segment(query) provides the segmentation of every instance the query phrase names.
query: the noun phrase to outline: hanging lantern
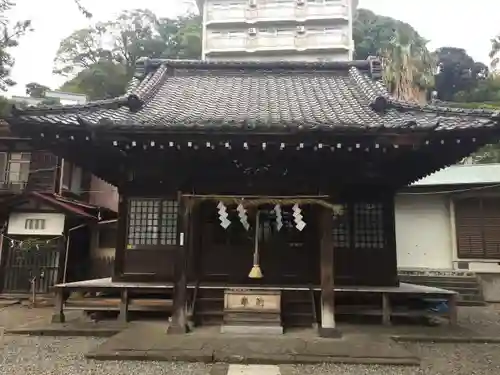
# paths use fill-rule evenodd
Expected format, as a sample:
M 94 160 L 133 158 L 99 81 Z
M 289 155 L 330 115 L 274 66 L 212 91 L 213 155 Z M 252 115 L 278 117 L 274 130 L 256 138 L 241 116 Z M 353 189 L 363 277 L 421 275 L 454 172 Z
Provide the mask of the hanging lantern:
M 225 229 L 227 229 L 230 225 L 231 223 L 229 219 L 228 218 L 228 214 L 226 206 L 221 202 L 220 201 L 217 207 L 218 209 L 219 219 L 221 223 L 220 225 Z
M 299 208 L 298 204 L 295 204 L 292 209 L 293 211 L 293 215 L 296 228 L 300 231 L 301 231 L 305 228 L 306 224 L 302 219 L 303 219 L 303 215 L 302 217 L 300 206 Z
M 242 204 L 240 204 L 237 206 L 237 210 L 240 221 L 244 228 L 248 231 L 250 228 L 250 226 L 248 222 L 248 217 L 245 209 Z
M 264 278 L 259 264 L 259 212 L 258 210 L 256 214 L 255 229 L 254 249 L 253 262 L 253 266 L 249 274 L 249 278 L 256 279 Z
M 278 203 L 274 208 L 274 210 L 276 217 L 276 228 L 278 232 L 280 231 L 283 226 L 283 219 L 282 214 L 281 207 Z

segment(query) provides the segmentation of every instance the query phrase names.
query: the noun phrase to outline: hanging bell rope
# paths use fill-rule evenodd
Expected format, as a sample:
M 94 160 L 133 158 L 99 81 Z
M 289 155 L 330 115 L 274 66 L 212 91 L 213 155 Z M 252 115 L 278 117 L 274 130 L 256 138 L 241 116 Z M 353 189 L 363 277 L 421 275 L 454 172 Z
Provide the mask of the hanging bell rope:
M 263 278 L 263 274 L 259 264 L 259 214 L 258 210 L 256 214 L 255 229 L 254 249 L 253 260 L 253 266 L 248 276 L 250 278 L 255 279 L 259 279 Z

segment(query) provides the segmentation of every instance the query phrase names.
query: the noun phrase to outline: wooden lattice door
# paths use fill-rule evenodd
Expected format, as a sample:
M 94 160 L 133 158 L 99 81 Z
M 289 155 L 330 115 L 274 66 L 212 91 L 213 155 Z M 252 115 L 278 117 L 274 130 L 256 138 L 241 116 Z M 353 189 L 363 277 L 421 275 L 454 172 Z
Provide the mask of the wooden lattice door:
M 265 283 L 281 285 L 306 285 L 319 283 L 319 238 L 317 230 L 317 219 L 314 207 L 308 206 L 301 206 L 301 213 L 306 224 L 302 230 L 298 230 L 294 221 L 293 213 L 290 207 L 282 207 L 282 227 L 278 229 L 275 212 L 271 209 L 260 211 L 260 223 L 259 234 L 261 267 L 264 274 Z

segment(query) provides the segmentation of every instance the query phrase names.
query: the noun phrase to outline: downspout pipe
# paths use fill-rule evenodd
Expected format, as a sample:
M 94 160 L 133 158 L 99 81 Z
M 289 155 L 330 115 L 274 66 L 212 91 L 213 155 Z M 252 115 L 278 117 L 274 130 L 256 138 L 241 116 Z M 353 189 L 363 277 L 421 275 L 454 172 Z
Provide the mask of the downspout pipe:
M 71 228 L 68 231 L 66 243 L 65 256 L 65 260 L 63 278 L 63 284 L 66 283 L 67 274 L 68 260 L 69 249 L 72 231 L 82 228 L 87 226 L 88 224 L 84 223 L 86 224 L 81 224 Z

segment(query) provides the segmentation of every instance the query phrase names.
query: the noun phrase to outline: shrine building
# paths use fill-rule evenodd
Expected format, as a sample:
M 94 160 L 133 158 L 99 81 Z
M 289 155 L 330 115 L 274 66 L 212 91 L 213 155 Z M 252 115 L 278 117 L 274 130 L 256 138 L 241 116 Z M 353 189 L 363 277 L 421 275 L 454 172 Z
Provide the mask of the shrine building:
M 148 285 L 169 287 L 173 293 L 172 332 L 184 332 L 190 324 L 222 324 L 229 331 L 239 325 L 273 326 L 278 331 L 294 325 L 317 325 L 322 336 L 336 335 L 334 288 L 396 290 L 401 287 L 398 279 L 395 234 L 394 192 L 475 152 L 483 145 L 496 142 L 500 135 L 500 116 L 499 112 L 412 104 L 392 97 L 381 82 L 381 66 L 377 60 L 336 62 L 216 62 L 148 59 L 141 61 L 127 93 L 121 97 L 79 105 L 18 109 L 8 120 L 16 133 L 32 138 L 34 142 L 118 187 L 120 195 L 118 230 L 114 275 L 109 283 L 130 290 Z

